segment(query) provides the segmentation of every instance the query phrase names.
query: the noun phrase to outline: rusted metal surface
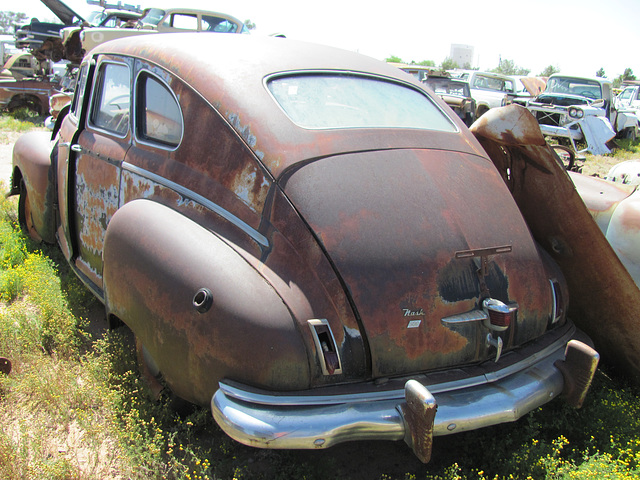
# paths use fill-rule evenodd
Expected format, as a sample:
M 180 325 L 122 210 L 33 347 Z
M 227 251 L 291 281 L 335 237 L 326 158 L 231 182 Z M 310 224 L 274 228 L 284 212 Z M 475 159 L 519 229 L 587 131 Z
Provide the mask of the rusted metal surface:
M 585 204 L 620 260 L 626 268 L 636 283 L 640 286 L 640 193 L 636 185 L 613 182 L 597 178 L 571 173 L 571 178 Z
M 568 281 L 571 300 L 569 312 L 575 322 L 591 336 L 604 359 L 623 368 L 633 379 L 640 380 L 640 318 L 637 313 L 640 309 L 640 291 L 585 206 L 569 177 L 544 139 L 534 117 L 522 107 L 513 105 L 490 112 L 472 127 L 472 131 L 500 170 L 535 238 L 559 264 Z
M 134 43 L 125 39 L 98 46 L 95 51 L 141 56 L 173 73 L 211 102 L 264 164 L 276 179 L 289 167 L 300 162 L 341 151 L 375 150 L 392 147 L 452 149 L 480 155 L 484 155 L 472 137 L 456 135 L 447 136 L 437 132 L 421 130 L 406 130 L 399 136 L 396 130 L 346 129 L 328 131 L 293 128 L 290 119 L 277 106 L 262 82 L 275 72 L 291 70 L 369 72 L 423 88 L 421 84 L 394 67 L 364 56 L 354 56 L 349 52 L 318 45 L 290 42 L 282 43 L 281 39 L 267 38 L 257 42 L 242 35 L 216 35 L 216 49 L 212 51 L 198 34 L 182 34 L 178 37 L 161 34 L 137 39 Z M 433 101 L 446 110 L 446 103 L 436 96 Z M 237 62 L 238 58 L 264 59 L 245 63 Z M 462 122 L 454 117 L 454 121 L 463 129 Z M 217 68 L 221 65 L 233 65 L 233 68 Z
M 414 380 L 409 380 L 405 386 L 405 394 L 406 402 L 401 405 L 401 409 L 405 421 L 407 425 L 407 442 L 412 448 L 417 457 L 424 463 L 430 462 L 433 440 L 434 422 L 437 410 L 437 406 L 436 401 L 432 394 L 418 382 Z
M 56 164 L 59 216 L 58 238 L 63 252 L 83 281 L 104 301 L 110 321 L 126 323 L 134 333 L 149 376 L 161 375 L 177 396 L 207 405 L 224 381 L 273 397 L 300 397 L 303 404 L 317 396 L 360 395 L 367 400 L 414 379 L 423 386 L 406 394 L 412 432 L 410 441 L 423 460 L 428 459 L 436 409 L 424 394 L 425 385 L 441 385 L 439 393 L 464 421 L 462 431 L 516 418 L 510 408 L 524 401 L 526 412 L 555 397 L 562 389 L 562 373 L 552 366 L 576 331 L 564 314 L 567 289 L 561 272 L 534 240 L 501 176 L 479 144 L 439 98 L 433 100 L 447 128 L 301 128 L 287 117 L 264 85 L 269 76 L 283 72 L 342 71 L 357 76 L 367 72 L 430 96 L 423 86 L 391 67 L 358 55 L 314 45 L 238 36 L 156 35 L 101 45 L 86 63 L 90 86 L 94 69 L 97 85 L 105 60 L 116 66 L 111 109 L 98 112 L 111 119 L 126 109 L 129 115 L 128 129 L 97 128 L 86 110 L 102 104 L 102 98 L 89 90 L 61 124 Z M 180 109 L 157 113 L 171 119 L 178 141 L 168 142 L 146 135 L 146 79 L 151 77 Z M 447 396 L 452 381 L 461 399 L 469 392 L 478 404 L 508 384 L 527 390 L 514 395 L 501 391 L 491 419 L 481 418 Z M 388 418 L 389 408 L 399 423 L 382 428 L 403 429 L 400 400 L 390 399 L 369 418 Z M 358 426 L 358 408 L 341 420 Z M 121 65 L 130 66 L 128 85 Z M 278 407 L 281 416 L 289 417 L 288 409 Z M 531 377 L 521 371 L 541 371 Z M 446 425 L 447 433 L 459 427 Z
M 51 179 L 52 175 L 50 154 L 51 150 L 50 134 L 46 132 L 31 132 L 22 136 L 16 141 L 13 151 L 13 170 L 11 194 L 20 194 L 21 182 L 25 183 L 27 208 L 30 218 L 28 222 L 35 230 L 40 238 L 50 243 L 54 243 L 55 220 L 54 216 L 55 190 Z
M 30 78 L 17 80 L 13 78 L 4 78 L 0 80 L 0 109 L 6 109 L 13 110 L 24 107 L 34 111 L 40 115 L 47 114 L 49 110 L 49 96 L 55 92 L 58 83 L 39 78 Z
M 388 376 L 400 371 L 414 372 L 487 358 L 491 349 L 483 344 L 487 332 L 480 321 L 461 324 L 452 329 L 441 322 L 442 318 L 472 310 L 483 296 L 490 295 L 506 303 L 514 301 L 519 303 L 518 324 L 504 336 L 505 349 L 539 336 L 546 330 L 550 295 L 548 279 L 528 230 L 501 179 L 491 164 L 484 158 L 437 150 L 402 150 L 330 157 L 304 166 L 292 174 L 285 187 L 286 193 L 316 233 L 341 275 L 352 298 L 370 345 L 373 377 Z M 456 251 L 508 244 L 513 244 L 513 252 L 492 256 L 487 282 L 488 292 L 481 289 L 486 277 L 478 278 L 479 260 L 456 258 Z M 496 219 L 511 219 L 507 224 Z

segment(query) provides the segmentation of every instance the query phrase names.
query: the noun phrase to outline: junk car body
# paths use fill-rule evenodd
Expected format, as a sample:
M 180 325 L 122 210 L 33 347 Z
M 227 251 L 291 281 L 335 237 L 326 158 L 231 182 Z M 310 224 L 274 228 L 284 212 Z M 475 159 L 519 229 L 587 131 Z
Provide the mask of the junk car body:
M 461 118 L 465 125 L 469 126 L 475 121 L 476 103 L 471 94 L 468 83 L 458 79 L 454 79 L 447 75 L 442 75 L 432 74 L 426 76 L 422 81 L 427 85 Z
M 615 107 L 619 110 L 623 110 L 628 109 L 637 112 L 640 107 L 640 86 L 636 85 L 626 86 L 616 97 L 614 103 Z
M 133 28 L 114 28 L 102 27 L 86 28 L 62 40 L 67 52 L 76 52 L 70 60 L 75 61 L 96 46 L 110 40 L 124 37 L 144 35 L 152 33 L 163 33 L 193 31 L 219 33 L 250 33 L 242 21 L 228 14 L 213 11 L 182 8 L 177 7 L 169 9 L 149 8 L 145 10 Z M 79 58 L 77 52 L 81 52 Z
M 506 105 L 515 94 L 515 81 L 509 77 L 499 74 L 491 72 L 483 72 L 472 70 L 450 70 L 451 76 L 465 81 L 470 85 L 471 94 L 476 103 L 476 118 L 480 117 L 490 109 Z
M 595 155 L 611 153 L 607 143 L 617 135 L 629 138 L 636 138 L 638 133 L 638 118 L 633 110 L 615 108 L 611 82 L 603 78 L 591 78 L 553 74 L 549 78 L 544 92 L 527 103 L 527 107 L 537 119 L 543 134 L 553 137 L 568 139 L 577 153 L 588 151 Z M 580 150 L 576 145 L 577 142 L 583 142 L 587 145 Z
M 177 396 L 210 407 L 215 420 L 232 439 L 261 448 L 326 448 L 344 441 L 369 439 L 406 440 L 422 461 L 429 461 L 432 435 L 444 435 L 513 420 L 560 395 L 580 406 L 593 375 L 598 356 L 567 316 L 568 294 L 562 272 L 533 238 L 498 171 L 459 118 L 431 91 L 396 68 L 358 54 L 306 43 L 244 35 L 203 35 L 185 33 L 121 39 L 98 46 L 82 63 L 70 112 L 62 122 L 54 145 L 38 131 L 16 141 L 12 193 L 20 195 L 20 219 L 31 236 L 59 244 L 74 271 L 104 304 L 111 324 L 123 322 L 134 332 L 144 370 L 151 382 L 160 377 Z
M 35 78 L 22 78 L 18 79 L 11 77 L 0 77 L 0 110 L 6 109 L 10 111 L 14 111 L 20 108 L 26 108 L 40 115 L 47 114 L 49 106 L 49 96 L 56 92 L 58 87 L 58 83 L 41 77 Z

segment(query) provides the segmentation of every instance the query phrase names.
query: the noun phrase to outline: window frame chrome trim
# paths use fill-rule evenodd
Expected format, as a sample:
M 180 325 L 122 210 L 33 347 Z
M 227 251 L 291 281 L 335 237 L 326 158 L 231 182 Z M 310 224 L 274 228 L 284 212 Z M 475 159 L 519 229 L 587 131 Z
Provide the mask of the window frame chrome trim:
M 418 88 L 414 85 L 394 77 L 377 74 L 345 70 L 319 69 L 305 69 L 303 70 L 294 70 L 278 72 L 266 76 L 263 80 L 263 87 L 277 107 L 293 125 L 304 130 L 315 131 L 346 130 L 362 129 L 369 130 L 408 130 L 432 132 L 437 132 L 447 134 L 460 134 L 461 130 L 456 123 L 455 119 L 448 114 L 438 103 L 435 98 L 425 88 Z M 290 77 L 303 76 L 306 75 L 324 75 L 347 76 L 367 78 L 396 84 L 412 90 L 426 97 L 433 105 L 449 122 L 453 126 L 453 131 L 443 131 L 416 127 L 400 126 L 360 126 L 338 127 L 308 127 L 300 125 L 293 120 L 273 94 L 269 88 L 269 82 L 275 79 Z
M 132 118 L 131 113 L 133 103 L 132 100 L 131 78 L 133 67 L 125 61 L 120 61 L 109 58 L 104 58 L 97 62 L 94 73 L 94 77 L 92 81 L 89 103 L 88 104 L 88 112 L 86 118 L 86 127 L 94 131 L 100 132 L 123 140 L 129 138 L 132 133 L 131 122 Z M 106 129 L 95 124 L 92 117 L 96 107 L 94 103 L 96 99 L 96 81 L 95 77 L 100 74 L 100 70 L 104 64 L 109 64 L 125 66 L 128 70 L 129 74 L 129 120 L 127 124 L 127 130 L 124 135 L 122 135 L 114 131 Z
M 184 115 L 183 110 L 178 98 L 173 90 L 164 79 L 160 77 L 147 68 L 141 68 L 135 73 L 135 77 L 133 83 L 133 98 L 134 102 L 133 121 L 133 127 L 132 136 L 136 143 L 158 149 L 170 152 L 176 151 L 181 145 L 184 138 L 185 128 Z M 147 140 L 139 137 L 137 129 L 138 115 L 138 83 L 140 75 L 144 73 L 146 75 L 151 76 L 166 88 L 175 101 L 180 113 L 181 131 L 180 140 L 176 146 L 172 146 L 151 140 Z

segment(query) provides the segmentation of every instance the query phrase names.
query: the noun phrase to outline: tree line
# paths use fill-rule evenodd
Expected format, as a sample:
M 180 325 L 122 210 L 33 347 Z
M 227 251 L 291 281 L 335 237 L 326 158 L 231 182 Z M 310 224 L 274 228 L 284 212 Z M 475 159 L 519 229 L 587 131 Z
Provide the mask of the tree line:
M 507 75 L 530 76 L 532 70 L 518 66 L 513 60 L 507 59 L 500 59 L 497 67 L 489 70 L 491 72 Z M 479 68 L 473 68 L 468 63 L 462 66 L 458 65 L 452 58 L 446 57 L 438 68 L 441 70 L 451 70 L 461 68 L 471 70 L 476 70 Z M 435 62 L 431 60 L 425 60 L 418 62 L 405 62 L 398 56 L 392 55 L 384 60 L 387 62 L 400 63 L 408 63 L 412 65 L 426 66 L 436 68 L 437 66 Z M 631 68 L 626 68 L 624 73 L 613 79 L 612 82 L 613 86 L 617 88 L 621 86 L 624 81 L 631 80 L 637 80 Z M 547 77 L 555 73 L 560 73 L 559 66 L 549 65 L 535 76 Z M 601 78 L 607 78 L 604 69 L 600 68 L 594 75 Z

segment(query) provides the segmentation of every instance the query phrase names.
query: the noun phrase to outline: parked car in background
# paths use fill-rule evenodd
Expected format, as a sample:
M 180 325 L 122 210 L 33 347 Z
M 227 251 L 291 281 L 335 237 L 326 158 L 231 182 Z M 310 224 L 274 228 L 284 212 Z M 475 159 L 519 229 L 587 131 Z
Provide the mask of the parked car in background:
M 594 154 L 605 154 L 611 151 L 607 143 L 617 135 L 628 138 L 636 138 L 638 134 L 639 122 L 635 112 L 628 110 L 617 110 L 614 105 L 614 100 L 611 82 L 603 78 L 592 78 L 554 74 L 548 79 L 545 91 L 527 104 L 527 108 L 535 115 L 543 133 L 548 136 L 568 139 L 577 153 L 588 151 Z M 580 149 L 575 142 L 583 142 L 587 145 Z
M 640 86 L 636 85 L 625 87 L 615 98 L 614 105 L 617 110 L 623 110 L 628 109 L 637 111 L 640 107 Z
M 465 125 L 470 126 L 475 120 L 476 105 L 475 101 L 472 97 L 468 83 L 457 79 L 453 79 L 445 72 L 438 75 L 434 73 L 426 76 L 422 82 L 427 85 L 441 98 L 445 101 L 450 108 L 461 118 Z
M 255 447 L 322 449 L 345 441 L 370 439 L 405 440 L 424 463 L 430 459 L 432 435 L 444 435 L 514 420 L 562 394 L 574 406 L 582 404 L 599 356 L 582 342 L 590 342 L 567 317 L 568 289 L 561 270 L 533 238 L 499 172 L 461 120 L 431 90 L 395 68 L 366 56 L 325 46 L 268 37 L 187 33 L 124 38 L 99 45 L 82 62 L 70 111 L 61 123 L 52 151 L 49 132 L 31 132 L 15 142 L 11 194 L 19 194 L 20 223 L 32 237 L 57 243 L 74 271 L 103 303 L 110 325 L 126 324 L 135 335 L 142 371 L 155 392 L 165 385 L 178 397 L 210 407 L 217 424 L 233 439 Z
M 515 89 L 515 84 L 514 80 L 503 75 L 489 72 L 484 72 L 473 70 L 453 70 L 449 72 L 451 76 L 465 81 L 469 84 L 472 96 L 476 103 L 476 118 L 480 117 L 490 109 L 506 105 L 514 95 Z
M 25 108 L 34 112 L 39 115 L 44 115 L 48 112 L 49 102 L 49 96 L 55 92 L 58 86 L 57 82 L 52 81 L 40 78 L 26 78 L 18 79 L 11 77 L 0 77 L 0 110 L 14 111 L 21 108 Z
M 134 28 L 89 28 L 82 30 L 79 34 L 80 48 L 76 44 L 76 37 L 72 36 L 64 44 L 66 49 L 85 52 L 106 41 L 118 38 L 143 35 L 154 33 L 161 33 L 194 31 L 218 33 L 250 33 L 243 22 L 234 17 L 223 13 L 212 11 L 181 8 L 180 7 L 168 9 L 150 8 L 145 10 Z
M 105 10 L 93 12 L 87 20 L 78 25 L 67 27 L 60 31 L 60 41 L 64 49 L 64 58 L 75 64 L 79 64 L 85 53 L 80 37 L 81 34 L 84 30 L 92 28 L 134 28 L 143 13 L 136 10 L 110 9 L 103 9 Z

